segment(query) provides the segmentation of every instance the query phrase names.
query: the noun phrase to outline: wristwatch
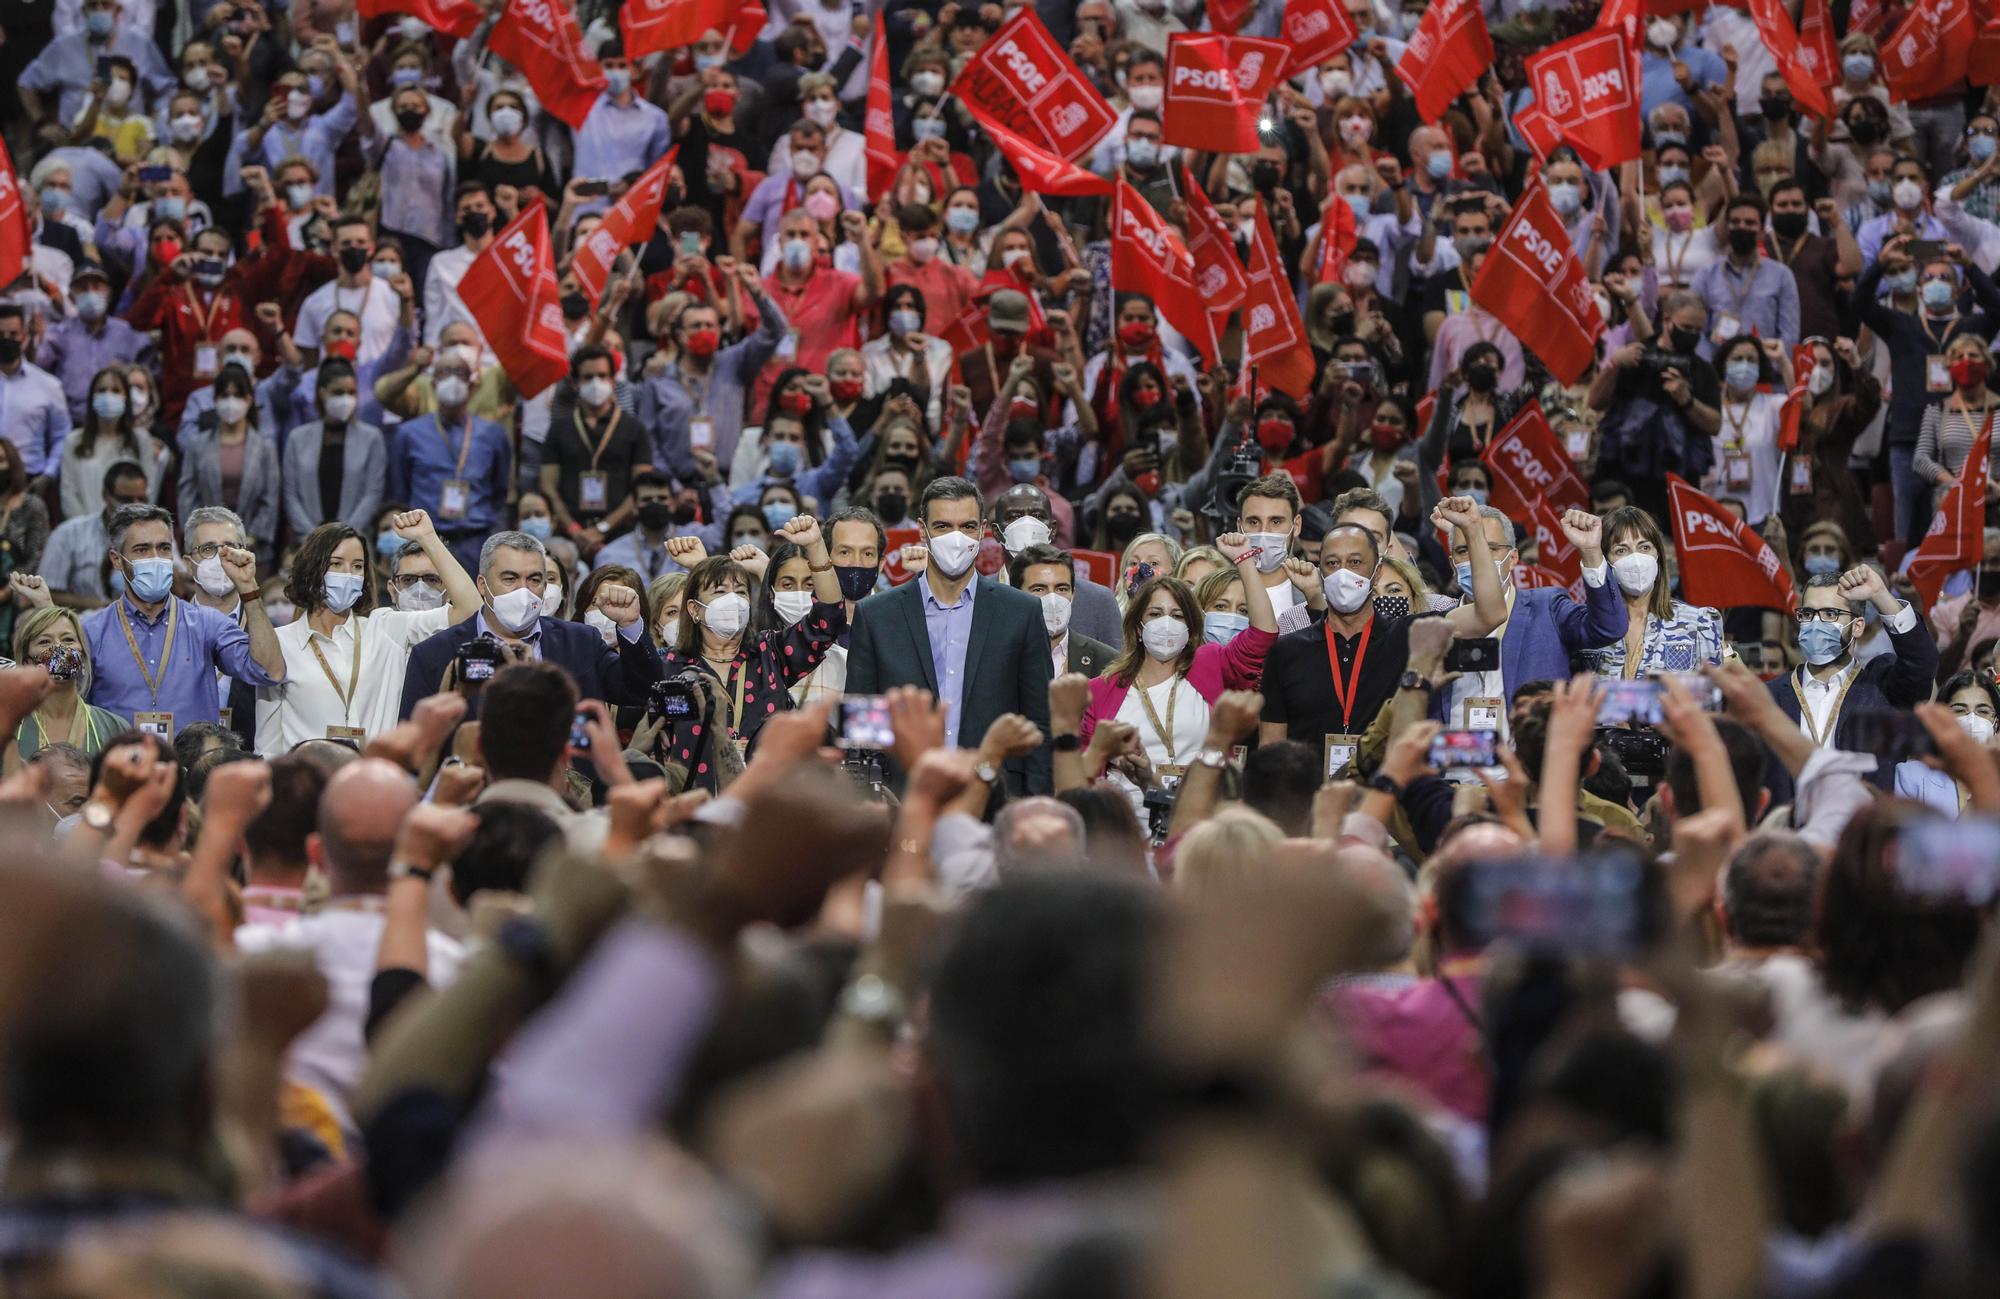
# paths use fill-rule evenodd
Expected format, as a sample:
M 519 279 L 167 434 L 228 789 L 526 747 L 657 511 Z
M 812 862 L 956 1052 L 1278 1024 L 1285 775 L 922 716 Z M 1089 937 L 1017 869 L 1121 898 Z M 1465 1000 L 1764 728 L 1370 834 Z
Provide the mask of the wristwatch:
M 1200 751 L 1195 758 L 1196 763 L 1219 770 L 1226 765 L 1228 758 L 1228 751 L 1221 748 L 1207 748 Z
M 112 827 L 115 817 L 115 810 L 107 804 L 98 800 L 92 800 L 85 803 L 81 812 L 81 823 L 92 830 L 107 831 Z
M 974 774 L 977 779 L 990 786 L 997 781 L 999 774 L 998 769 L 989 761 L 982 758 L 974 768 Z
M 1432 681 L 1413 670 L 1406 670 L 1401 676 L 1399 683 L 1400 689 L 1415 691 L 1432 692 L 1435 687 Z
M 864 973 L 849 983 L 838 998 L 838 1010 L 844 1016 L 892 1034 L 900 1027 L 907 1014 L 907 1001 L 890 983 L 874 973 Z
M 1393 798 L 1400 800 L 1404 792 L 1404 786 L 1385 773 L 1379 771 L 1369 782 L 1368 788 L 1372 790 L 1387 793 Z
M 1051 740 L 1051 747 L 1054 752 L 1080 752 L 1083 747 L 1080 734 L 1074 733 L 1054 735 Z
M 406 878 L 416 878 L 428 884 L 434 877 L 435 868 L 422 867 L 406 861 L 398 860 L 390 863 L 387 873 L 389 880 L 394 881 Z

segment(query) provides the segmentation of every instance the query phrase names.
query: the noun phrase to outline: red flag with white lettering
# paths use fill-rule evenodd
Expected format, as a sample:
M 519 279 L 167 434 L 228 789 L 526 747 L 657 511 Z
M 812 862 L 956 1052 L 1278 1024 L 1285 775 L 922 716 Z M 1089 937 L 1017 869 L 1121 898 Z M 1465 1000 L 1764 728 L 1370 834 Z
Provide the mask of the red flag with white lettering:
M 1290 77 L 1302 70 L 1315 69 L 1329 58 L 1345 50 L 1356 40 L 1358 32 L 1351 18 L 1338 0 L 1287 0 L 1281 22 L 1282 41 L 1291 51 L 1282 75 Z
M 1187 246 L 1194 263 L 1194 282 L 1207 311 L 1214 313 L 1227 313 L 1241 304 L 1247 292 L 1247 275 L 1236 251 L 1233 232 L 1223 220 L 1204 191 L 1197 185 L 1183 162 L 1181 175 L 1188 230 Z
M 1117 181 L 1112 215 L 1111 282 L 1114 291 L 1144 294 L 1160 314 L 1183 336 L 1198 342 L 1206 340 L 1207 323 L 1204 302 L 1195 287 L 1193 259 L 1180 236 L 1122 176 Z
M 1555 577 L 1560 586 L 1567 589 L 1578 599 L 1583 599 L 1581 555 L 1567 538 L 1561 527 L 1562 511 L 1552 505 L 1543 497 L 1537 496 L 1532 504 L 1531 515 L 1537 546 L 1538 567 Z
M 1690 604 L 1720 608 L 1759 607 L 1790 611 L 1797 605 L 1791 575 L 1766 540 L 1728 510 L 1670 471 L 1667 475 L 1669 506 L 1683 597 Z
M 1258 122 L 1289 50 L 1283 43 L 1264 39 L 1195 33 L 1175 33 L 1168 36 L 1165 92 L 1162 113 L 1162 137 L 1167 143 L 1195 150 L 1251 154 L 1259 148 Z
M 1944 581 L 1953 573 L 1979 565 L 1983 554 L 1984 505 L 1988 487 L 1993 417 L 1989 414 L 1959 473 L 1958 479 L 1949 489 L 1922 542 L 1906 566 L 1927 612 L 1935 605 Z
M 1317 261 L 1317 283 L 1341 283 L 1346 263 L 1358 243 L 1357 219 L 1352 207 L 1343 196 L 1336 194 L 1330 197 L 1322 210 L 1322 218 L 1319 228 L 1319 253 Z
M 878 23 L 874 36 L 866 111 L 866 183 L 869 198 L 878 198 L 890 194 L 904 158 L 896 149 L 892 91 L 885 26 Z
M 1489 443 L 1479 459 L 1486 465 L 1492 486 L 1491 503 L 1514 519 L 1527 519 L 1537 500 L 1546 499 L 1554 510 L 1587 509 L 1590 501 L 1589 489 L 1577 475 L 1560 439 L 1553 432 L 1538 401 L 1531 398 Z
M 1969 0 L 1917 0 L 1901 23 L 1880 47 L 1880 71 L 1894 101 L 1926 99 L 1948 93 L 1965 79 L 1975 31 Z
M 757 0 L 747 0 L 738 9 L 730 25 L 722 29 L 722 34 L 732 54 L 739 57 L 747 53 L 754 45 L 768 19 L 768 12 L 765 6 Z
M 1641 156 L 1639 54 L 1628 27 L 1590 29 L 1526 59 L 1525 67 L 1537 104 L 1589 168 L 1601 171 Z
M 1117 114 L 1055 41 L 1032 7 L 1021 7 L 973 54 L 949 89 L 983 126 L 999 125 L 1038 144 L 1061 157 L 1074 160 L 1093 147 L 1116 124 Z
M 605 74 L 585 50 L 581 30 L 572 11 L 557 0 L 509 0 L 489 35 L 487 48 L 519 69 L 528 80 L 542 106 L 574 129 L 580 128 L 606 86 Z
M 1835 34 L 1828 0 L 1803 0 L 1797 27 L 1797 58 L 1830 102 L 1832 91 L 1841 79 Z
M 1854 0 L 1850 7 L 1847 30 L 1849 34 L 1860 33 L 1875 36 L 1886 24 L 1891 8 L 1889 0 Z
M 1264 386 L 1281 390 L 1302 401 L 1309 394 L 1317 367 L 1265 207 L 1260 203 L 1255 206 L 1256 227 L 1251 243 L 1246 272 L 1247 291 L 1242 305 L 1243 323 L 1242 364 L 1246 374 L 1254 368 Z
M 1479 0 L 1431 0 L 1394 71 L 1411 91 L 1419 115 L 1425 122 L 1436 122 L 1456 96 L 1472 86 L 1496 59 Z
M 679 146 L 674 145 L 628 189 L 573 255 L 572 272 L 594 309 L 599 300 L 617 255 L 625 247 L 649 241 L 655 229 Z
M 1562 142 L 1561 131 L 1539 104 L 1530 103 L 1519 109 L 1514 116 L 1514 125 L 1539 163 L 1546 164 L 1552 153 Z
M 14 168 L 4 143 L 0 140 L 0 288 L 9 284 L 27 268 L 32 249 L 32 228 Z
M 458 291 L 516 389 L 525 399 L 534 397 L 568 374 L 568 353 L 545 208 L 534 201 L 467 267 Z
M 1641 17 L 1639 0 L 1607 0 L 1600 12 L 1596 26 L 1602 28 L 1614 27 L 1629 19 L 1637 22 Z
M 1250 14 L 1257 6 L 1257 0 L 1211 0 L 1206 9 L 1212 31 L 1230 35 L 1236 34 Z
M 357 8 L 362 17 L 371 18 L 392 14 L 405 14 L 419 18 L 437 31 L 461 38 L 470 37 L 484 19 L 485 11 L 472 0 L 359 0 Z
M 720 30 L 734 18 L 740 6 L 739 0 L 625 0 L 621 20 L 625 54 L 634 61 L 650 54 L 693 44 L 710 28 Z
M 1783 75 L 1797 105 L 1813 117 L 1826 118 L 1832 114 L 1830 99 L 1820 85 L 1812 69 L 1801 55 L 1801 41 L 1782 0 L 1750 0 L 1750 13 L 1757 26 L 1763 43 L 1775 58 L 1778 71 Z
M 1574 384 L 1593 362 L 1596 339 L 1605 327 L 1591 287 L 1580 266 L 1566 228 L 1552 207 L 1539 172 L 1490 248 L 1470 293 L 1475 302 L 1497 318 L 1565 384 Z
M 1793 381 L 1781 409 L 1778 448 L 1784 452 L 1794 451 L 1798 445 L 1800 424 L 1808 401 L 1809 381 L 1816 366 L 1815 353 L 1812 344 L 1800 344 L 1793 352 Z
M 1001 153 L 1015 170 L 1023 188 L 1034 193 L 1063 197 L 1101 196 L 1113 193 L 1110 181 L 995 123 L 984 123 L 985 129 Z

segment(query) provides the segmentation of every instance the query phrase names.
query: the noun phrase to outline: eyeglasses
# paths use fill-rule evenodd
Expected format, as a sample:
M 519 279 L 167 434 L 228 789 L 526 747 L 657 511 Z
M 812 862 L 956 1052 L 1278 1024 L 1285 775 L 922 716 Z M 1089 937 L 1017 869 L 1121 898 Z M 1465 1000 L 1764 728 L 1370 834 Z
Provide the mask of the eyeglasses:
M 400 574 L 391 579 L 396 587 L 403 590 L 411 589 L 420 583 L 435 589 L 442 589 L 443 583 L 441 577 L 435 574 Z
M 1796 613 L 1797 620 L 1803 624 L 1815 621 L 1832 624 L 1837 624 L 1851 620 L 1854 615 L 1849 610 L 1833 608 L 1800 608 Z
M 211 542 L 190 548 L 187 552 L 188 556 L 198 562 L 216 557 L 226 545 L 235 544 L 224 542 Z

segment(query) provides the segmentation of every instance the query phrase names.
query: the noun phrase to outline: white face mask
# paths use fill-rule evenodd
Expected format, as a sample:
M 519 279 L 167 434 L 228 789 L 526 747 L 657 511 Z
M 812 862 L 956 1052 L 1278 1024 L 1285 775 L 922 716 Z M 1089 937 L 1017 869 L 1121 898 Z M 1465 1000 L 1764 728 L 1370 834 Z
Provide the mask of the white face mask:
M 667 620 L 660 628 L 661 643 L 669 648 L 677 645 L 680 636 L 681 620 L 679 616 Z
M 1258 550 L 1253 562 L 1258 571 L 1267 574 L 1275 571 L 1282 566 L 1289 553 L 1289 534 L 1252 533 L 1247 535 L 1246 542 Z
M 929 548 L 931 560 L 946 577 L 956 578 L 965 573 L 971 565 L 979 547 L 979 541 L 958 531 L 952 531 L 930 539 Z
M 1048 525 L 1038 518 L 1031 516 L 1021 516 L 1009 523 L 1002 532 L 1003 544 L 1010 557 L 1033 546 L 1047 544 L 1053 536 Z
M 1652 589 L 1658 577 L 1659 565 L 1655 556 L 1644 553 L 1632 553 L 1612 561 L 1611 566 L 1621 588 L 1628 596 L 1637 597 L 1644 595 Z
M 151 397 L 149 392 L 142 388 L 130 388 L 128 392 L 128 407 L 132 414 L 136 416 L 145 414 L 151 408 Z
M 1358 610 L 1371 596 L 1373 587 L 1371 577 L 1349 569 L 1342 568 L 1324 576 L 1322 582 L 1323 590 L 1330 605 L 1337 611 L 1344 614 Z
M 358 396 L 350 394 L 330 394 L 325 399 L 325 413 L 328 419 L 337 423 L 345 423 L 352 418 L 357 408 Z
M 599 407 L 610 401 L 613 394 L 613 383 L 607 378 L 592 378 L 584 381 L 579 387 L 580 396 L 585 404 L 592 407 Z
M 547 582 L 542 596 L 541 613 L 543 617 L 558 617 L 562 606 L 563 588 L 559 582 Z
M 1831 388 L 1835 376 L 1833 368 L 1826 364 L 1817 364 L 1809 376 L 1807 382 L 1808 391 L 1815 396 L 1824 394 Z
M 195 579 L 200 588 L 211 597 L 222 598 L 235 590 L 235 583 L 225 570 L 218 554 L 200 561 L 195 570 Z
M 774 609 L 788 626 L 793 626 L 800 622 L 812 606 L 813 596 L 809 591 L 775 592 L 772 598 Z
M 606 645 L 614 645 L 617 633 L 617 625 L 606 615 L 593 607 L 585 613 L 582 621 L 596 630 Z
M 249 406 L 248 402 L 245 398 L 231 396 L 218 398 L 215 403 L 215 410 L 220 423 L 232 425 L 241 422 L 246 418 Z
M 1128 87 L 1128 98 L 1134 108 L 1149 111 L 1156 111 L 1160 106 L 1163 98 L 1164 88 L 1157 85 Z
M 442 607 L 446 600 L 441 589 L 420 582 L 408 588 L 399 590 L 396 599 L 396 605 L 399 610 L 409 612 L 422 612 Z
M 821 160 L 818 155 L 808 152 L 794 152 L 791 161 L 793 175 L 801 180 L 808 180 L 818 175 L 821 169 Z
M 740 635 L 747 624 L 749 609 L 748 599 L 741 594 L 732 593 L 718 596 L 705 605 L 705 623 L 709 630 L 722 639 L 732 639 Z
M 1977 742 L 1983 744 L 1990 740 L 1995 733 L 1995 722 L 1975 714 L 1966 714 L 1956 717 L 1958 725 Z
M 816 99 L 805 103 L 803 110 L 805 118 L 823 127 L 831 126 L 837 115 L 839 105 L 835 99 Z
M 456 375 L 436 380 L 434 387 L 438 401 L 444 406 L 455 407 L 463 405 L 469 396 L 469 383 Z
M 1923 188 L 1916 180 L 1905 178 L 1896 182 L 1892 188 L 1892 199 L 1898 208 L 1907 211 L 1913 211 L 1921 205 L 1924 193 Z
M 512 634 L 520 634 L 535 624 L 541 616 L 541 594 L 523 585 L 489 600 L 489 606 L 495 619 L 503 629 Z
M 1045 627 L 1051 636 L 1059 636 L 1065 633 L 1070 625 L 1073 607 L 1071 598 L 1053 592 L 1041 596 L 1041 601 Z
M 1161 617 L 1150 620 L 1143 625 L 1141 636 L 1143 647 L 1152 658 L 1163 661 L 1174 659 L 1184 651 L 1189 639 L 1189 629 L 1185 623 L 1173 617 Z

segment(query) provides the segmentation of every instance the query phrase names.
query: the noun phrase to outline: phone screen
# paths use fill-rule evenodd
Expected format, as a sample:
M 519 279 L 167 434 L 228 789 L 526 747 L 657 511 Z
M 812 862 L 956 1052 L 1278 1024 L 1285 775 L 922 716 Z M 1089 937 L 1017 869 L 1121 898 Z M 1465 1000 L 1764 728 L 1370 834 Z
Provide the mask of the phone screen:
M 1986 907 L 2000 894 L 2000 819 L 1967 814 L 1954 820 L 1929 815 L 1906 824 L 1899 835 L 1894 863 L 1896 879 L 1907 891 L 1929 898 Z
M 589 729 L 591 717 L 587 711 L 578 710 L 573 717 L 569 743 L 572 750 L 583 751 L 591 748 Z
M 1605 694 L 1597 716 L 1597 725 L 1615 725 L 1628 722 L 1646 725 L 1658 725 L 1663 719 L 1660 702 L 1662 687 L 1659 681 L 1648 679 L 1609 681 L 1605 683 Z
M 461 680 L 468 682 L 482 682 L 492 679 L 497 665 L 492 659 L 478 658 L 469 658 L 462 661 Z
M 858 749 L 887 750 L 894 745 L 894 732 L 885 696 L 847 696 L 841 700 L 841 744 L 843 748 Z
M 1441 770 L 1488 767 L 1496 764 L 1496 749 L 1497 733 L 1489 730 L 1446 730 L 1438 733 L 1432 742 L 1429 751 L 1429 765 Z
M 1468 940 L 1479 946 L 1501 942 L 1574 956 L 1626 957 L 1642 950 L 1646 936 L 1642 890 L 1644 866 L 1634 857 L 1621 853 L 1606 854 L 1557 863 L 1542 859 L 1483 862 L 1470 865 L 1463 923 Z

